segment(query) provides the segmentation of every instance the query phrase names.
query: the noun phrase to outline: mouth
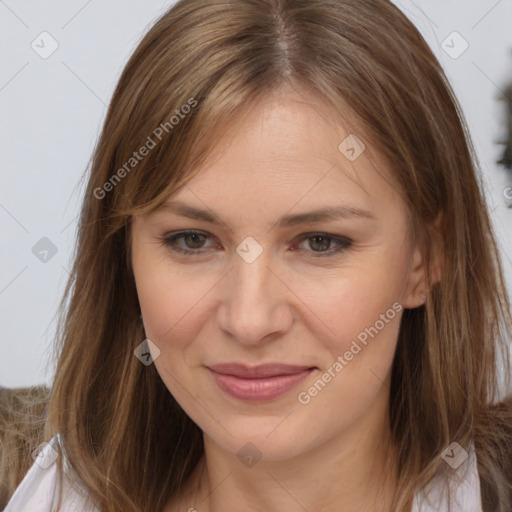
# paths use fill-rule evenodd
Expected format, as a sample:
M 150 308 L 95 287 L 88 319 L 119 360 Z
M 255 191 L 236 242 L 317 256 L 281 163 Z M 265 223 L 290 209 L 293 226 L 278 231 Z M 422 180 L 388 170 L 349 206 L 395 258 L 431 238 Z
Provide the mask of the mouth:
M 217 385 L 222 391 L 235 398 L 247 401 L 263 401 L 275 398 L 291 390 L 313 372 L 317 368 L 309 366 L 287 365 L 279 363 L 273 363 L 252 367 L 237 363 L 224 363 L 207 367 Z

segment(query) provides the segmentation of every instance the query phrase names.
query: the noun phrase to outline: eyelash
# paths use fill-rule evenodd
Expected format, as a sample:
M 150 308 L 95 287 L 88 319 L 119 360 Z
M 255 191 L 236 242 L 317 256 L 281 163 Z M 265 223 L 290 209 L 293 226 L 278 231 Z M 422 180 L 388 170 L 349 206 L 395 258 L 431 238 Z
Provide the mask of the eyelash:
M 338 243 L 339 244 L 336 248 L 323 251 L 310 251 L 314 254 L 313 258 L 324 257 L 328 257 L 336 255 L 350 247 L 353 243 L 349 238 L 332 236 L 327 233 L 317 232 L 313 233 L 306 233 L 300 236 L 298 243 L 302 243 L 305 240 L 312 238 L 322 237 Z M 196 255 L 206 252 L 199 247 L 197 250 L 181 248 L 176 245 L 176 241 L 189 235 L 201 235 L 208 238 L 209 235 L 203 232 L 194 230 L 186 230 L 159 237 L 161 243 L 171 251 L 180 253 L 184 255 Z

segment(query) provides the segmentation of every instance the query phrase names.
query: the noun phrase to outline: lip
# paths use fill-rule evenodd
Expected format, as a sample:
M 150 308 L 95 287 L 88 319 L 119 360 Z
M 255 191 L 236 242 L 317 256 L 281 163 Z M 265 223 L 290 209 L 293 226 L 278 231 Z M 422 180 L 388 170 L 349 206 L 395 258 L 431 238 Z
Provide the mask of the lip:
M 248 401 L 261 401 L 273 399 L 291 390 L 314 371 L 315 367 L 307 366 L 286 365 L 279 363 L 266 364 L 253 367 L 237 363 L 226 363 L 207 367 L 219 388 L 226 393 L 235 398 Z

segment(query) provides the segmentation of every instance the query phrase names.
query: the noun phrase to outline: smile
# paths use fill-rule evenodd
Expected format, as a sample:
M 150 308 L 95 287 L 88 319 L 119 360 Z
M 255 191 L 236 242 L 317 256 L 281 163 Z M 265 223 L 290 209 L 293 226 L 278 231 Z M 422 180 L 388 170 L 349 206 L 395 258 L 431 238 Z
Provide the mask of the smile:
M 218 387 L 224 392 L 234 398 L 247 401 L 261 401 L 270 400 L 279 396 L 291 390 L 312 373 L 315 368 L 296 367 L 280 365 L 267 365 L 254 368 L 250 368 L 239 365 L 216 365 L 218 366 L 208 368 Z

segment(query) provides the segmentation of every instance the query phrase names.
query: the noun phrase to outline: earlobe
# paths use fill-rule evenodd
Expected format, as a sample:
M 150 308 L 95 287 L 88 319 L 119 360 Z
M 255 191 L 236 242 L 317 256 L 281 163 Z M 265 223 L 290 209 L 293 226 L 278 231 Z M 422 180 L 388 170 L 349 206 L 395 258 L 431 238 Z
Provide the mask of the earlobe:
M 405 298 L 403 304 L 404 308 L 412 309 L 420 306 L 426 303 L 430 287 L 441 280 L 442 272 L 442 257 L 443 253 L 441 241 L 442 241 L 442 215 L 440 212 L 433 223 L 434 232 L 431 241 L 431 245 L 432 251 L 431 256 L 430 275 L 428 279 L 428 271 L 425 257 L 418 245 L 414 248 L 414 253 L 412 259 L 408 284 Z
M 423 305 L 426 301 L 427 289 L 425 266 L 424 258 L 419 248 L 415 247 L 410 268 L 410 272 L 406 290 L 406 294 L 402 304 L 405 309 L 413 309 Z

